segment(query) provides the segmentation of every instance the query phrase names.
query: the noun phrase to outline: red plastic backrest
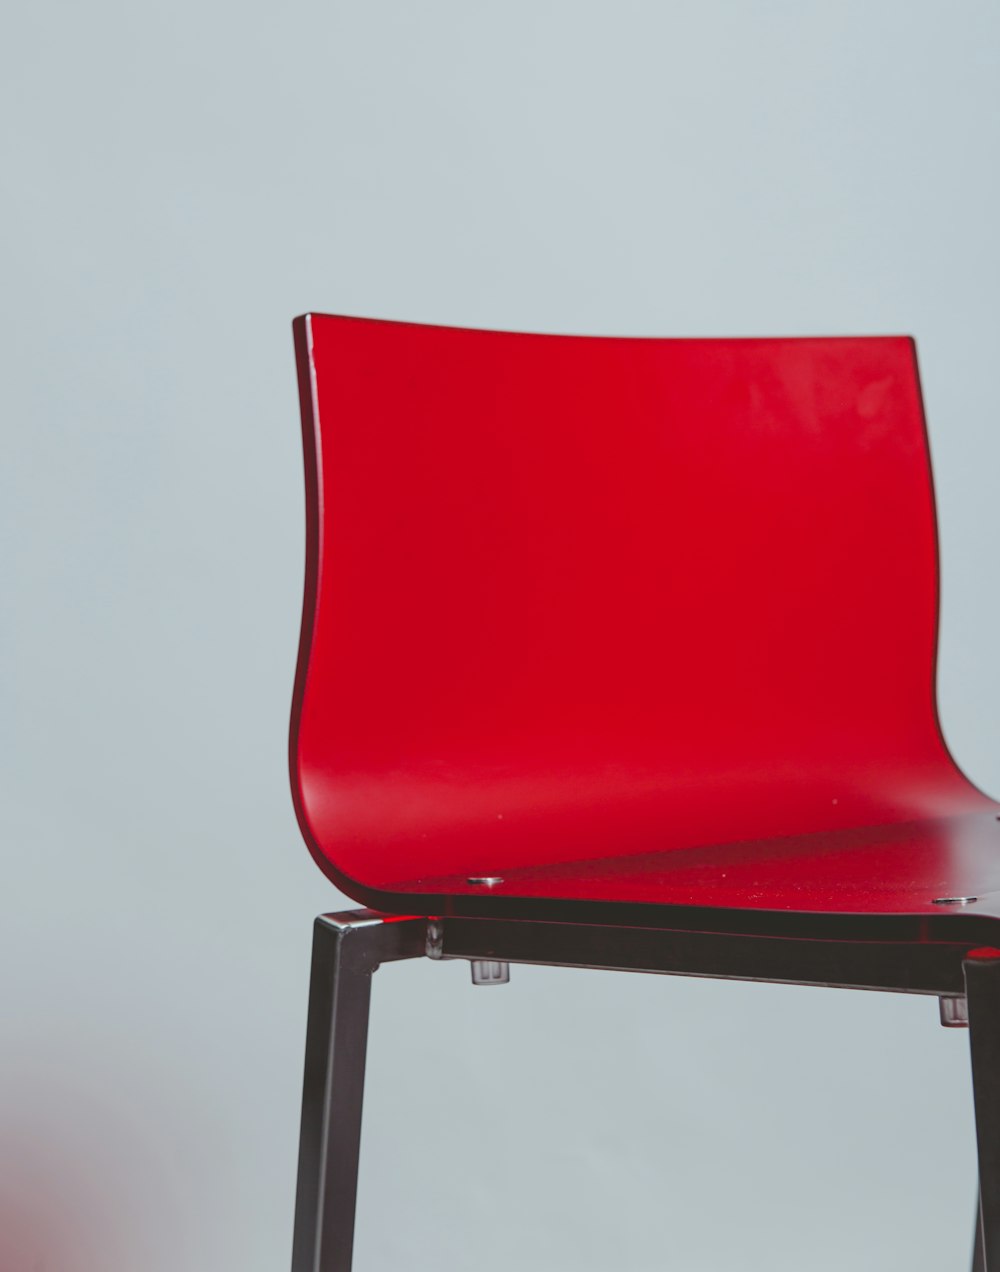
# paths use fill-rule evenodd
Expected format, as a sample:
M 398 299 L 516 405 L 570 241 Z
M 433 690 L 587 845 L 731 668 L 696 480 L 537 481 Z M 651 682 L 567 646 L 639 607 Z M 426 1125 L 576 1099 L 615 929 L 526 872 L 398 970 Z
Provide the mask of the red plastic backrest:
M 981 803 L 950 760 L 938 729 L 934 697 L 937 579 L 933 496 L 913 343 L 907 338 L 668 340 L 523 335 L 313 315 L 296 323 L 307 462 L 308 549 L 305 613 L 292 731 L 293 788 L 302 827 L 318 860 L 345 889 L 419 887 L 435 876 L 802 833 L 950 814 Z

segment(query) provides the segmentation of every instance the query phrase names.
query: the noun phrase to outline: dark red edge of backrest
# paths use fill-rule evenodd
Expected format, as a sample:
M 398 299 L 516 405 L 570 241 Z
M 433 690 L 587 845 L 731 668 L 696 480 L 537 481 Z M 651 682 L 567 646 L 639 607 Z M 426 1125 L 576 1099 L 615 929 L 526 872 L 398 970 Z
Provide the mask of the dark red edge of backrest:
M 304 809 L 298 763 L 298 740 L 313 634 L 318 586 L 320 521 L 318 480 L 317 427 L 313 389 L 309 325 L 311 314 L 296 317 L 292 323 L 300 405 L 305 487 L 305 537 L 303 603 L 290 717 L 288 753 L 290 785 L 297 822 L 313 860 L 338 888 L 353 899 L 375 905 L 385 905 L 385 899 L 372 893 L 337 869 L 317 844 Z
M 302 614 L 290 716 L 288 756 L 292 800 L 300 831 L 312 857 L 325 876 L 345 895 L 370 907 L 396 913 L 436 915 L 452 913 L 488 915 L 537 912 L 539 918 L 548 913 L 575 912 L 595 918 L 600 911 L 627 913 L 649 910 L 649 906 L 625 903 L 532 902 L 514 897 L 460 897 L 428 893 L 396 893 L 369 887 L 341 871 L 317 843 L 303 805 L 299 771 L 298 740 L 312 645 L 319 581 L 320 535 L 319 445 L 310 338 L 310 321 L 313 316 L 335 316 L 309 312 L 292 320 L 300 404 L 305 486 L 305 553 Z M 943 750 L 956 772 L 986 799 L 991 798 L 965 775 L 951 752 L 941 723 L 937 691 L 941 596 L 940 539 L 933 465 L 916 341 L 912 336 L 903 336 L 910 348 L 928 468 L 934 539 L 934 624 L 930 685 L 933 723 Z M 662 907 L 671 911 L 671 922 L 700 926 L 706 912 L 698 907 Z M 869 921 L 854 915 L 808 914 L 808 919 L 822 928 L 844 921 L 864 925 Z M 918 921 L 926 926 L 928 919 L 895 914 L 884 918 L 898 928 Z M 952 914 L 933 920 L 936 926 L 949 933 L 964 917 Z M 379 323 L 392 320 L 362 319 L 346 315 L 335 315 L 353 321 Z M 782 920 L 794 924 L 796 916 L 784 914 Z

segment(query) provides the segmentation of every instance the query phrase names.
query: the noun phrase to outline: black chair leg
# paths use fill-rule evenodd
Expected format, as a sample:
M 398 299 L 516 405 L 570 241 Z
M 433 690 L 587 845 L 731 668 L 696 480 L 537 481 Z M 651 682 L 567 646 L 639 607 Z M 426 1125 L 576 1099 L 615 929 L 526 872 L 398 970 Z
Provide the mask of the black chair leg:
M 977 1193 L 974 1228 L 974 1237 L 972 1267 L 972 1272 L 985 1272 L 983 1237 L 979 1197 Z
M 973 1267 L 979 1272 L 1000 1272 L 1000 951 L 974 951 L 964 962 L 969 1022 L 970 1044 L 979 1164 L 980 1195 L 979 1220 Z
M 371 982 L 372 974 L 382 962 L 422 956 L 426 948 L 426 920 L 379 916 L 367 910 L 319 917 L 315 924 L 309 1001 L 292 1266 L 292 1272 L 351 1272 Z

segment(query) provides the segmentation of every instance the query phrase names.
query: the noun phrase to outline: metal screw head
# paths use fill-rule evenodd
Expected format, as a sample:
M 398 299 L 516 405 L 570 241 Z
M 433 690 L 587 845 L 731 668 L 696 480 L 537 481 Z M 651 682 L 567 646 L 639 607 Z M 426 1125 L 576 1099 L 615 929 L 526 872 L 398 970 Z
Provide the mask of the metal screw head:
M 498 876 L 474 876 L 467 878 L 467 884 L 474 886 L 493 887 L 503 883 L 503 878 Z
M 978 900 L 978 896 L 959 896 L 957 897 L 948 897 L 934 898 L 931 903 L 937 905 L 962 906 L 970 904 Z
M 438 919 L 429 919 L 427 926 L 425 951 L 428 958 L 439 959 L 443 957 L 444 943 L 444 923 Z

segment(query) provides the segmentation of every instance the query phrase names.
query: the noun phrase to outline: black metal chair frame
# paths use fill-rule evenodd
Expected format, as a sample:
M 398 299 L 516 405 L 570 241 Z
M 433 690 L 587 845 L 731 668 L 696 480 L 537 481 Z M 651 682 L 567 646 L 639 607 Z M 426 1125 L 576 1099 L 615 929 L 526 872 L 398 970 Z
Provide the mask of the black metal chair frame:
M 1000 1271 L 1000 950 L 969 947 L 978 936 L 987 941 L 992 926 L 969 915 L 937 918 L 878 917 L 729 912 L 732 931 L 704 930 L 705 912 L 670 908 L 668 929 L 663 909 L 631 906 L 630 922 L 608 921 L 607 906 L 575 906 L 565 919 L 559 909 L 536 918 L 459 914 L 440 917 L 408 917 L 361 910 L 320 916 L 314 929 L 292 1272 L 347 1272 L 351 1269 L 372 972 L 384 963 L 423 957 L 645 972 L 933 995 L 940 999 L 942 1023 L 968 1024 L 979 1158 L 980 1192 L 972 1272 Z

